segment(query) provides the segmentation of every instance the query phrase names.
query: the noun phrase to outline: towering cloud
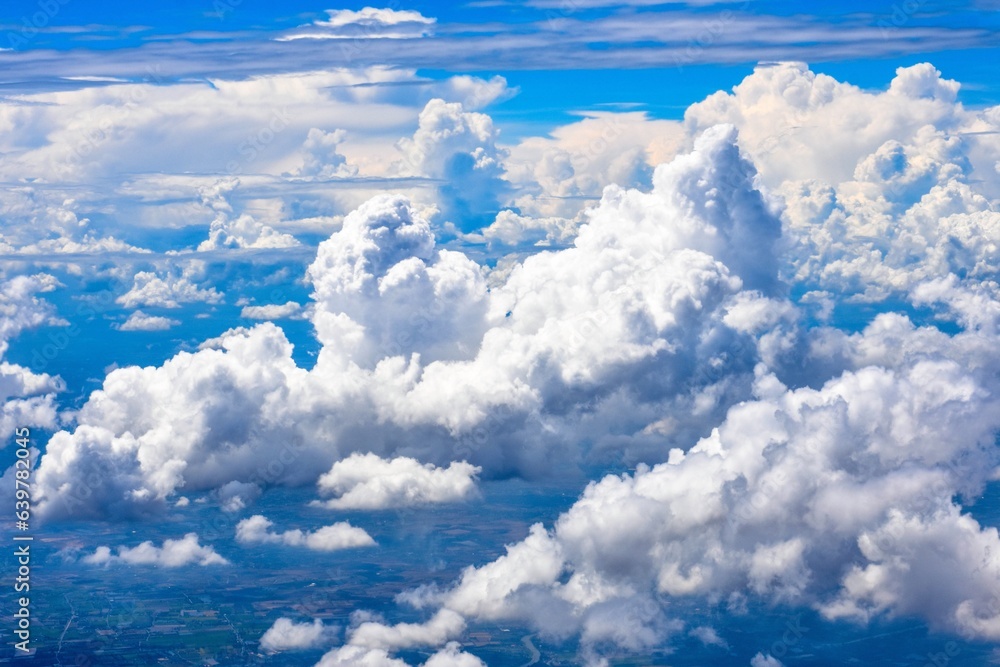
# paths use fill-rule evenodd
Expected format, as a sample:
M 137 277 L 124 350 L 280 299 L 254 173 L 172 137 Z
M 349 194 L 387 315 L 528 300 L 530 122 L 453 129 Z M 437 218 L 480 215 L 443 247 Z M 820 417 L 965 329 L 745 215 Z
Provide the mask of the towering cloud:
M 437 248 L 427 219 L 403 197 L 377 196 L 346 217 L 341 229 L 320 245 L 306 276 L 313 286 L 312 320 L 323 348 L 312 371 L 296 367 L 283 332 L 271 323 L 230 333 L 200 352 L 180 354 L 158 368 L 125 368 L 112 372 L 79 413 L 77 429 L 55 434 L 39 471 L 40 509 L 50 515 L 150 511 L 179 489 L 206 490 L 234 482 L 260 484 L 309 482 L 362 443 L 373 455 L 400 455 L 440 465 L 462 458 L 488 475 L 543 472 L 557 460 L 570 464 L 589 457 L 660 461 L 666 454 L 663 441 L 699 434 L 733 402 L 747 395 L 753 367 L 766 341 L 767 357 L 779 361 L 793 327 L 776 285 L 774 250 L 780 224 L 754 183 L 754 167 L 739 154 L 734 129 L 722 126 L 705 133 L 691 153 L 657 169 L 652 192 L 609 188 L 571 248 L 528 257 L 502 284 L 488 291 L 484 269 L 461 253 Z M 180 283 L 151 278 L 135 291 L 135 302 L 181 294 Z M 277 438 L 288 450 L 285 463 L 271 471 L 272 443 Z
M 506 154 L 504 150 L 497 147 L 498 132 L 494 127 L 491 118 L 485 114 L 465 111 L 461 103 L 449 103 L 442 99 L 433 99 L 426 104 L 419 117 L 419 127 L 411 139 L 402 139 L 398 145 L 407 159 L 403 170 L 443 180 L 439 192 L 444 215 L 457 226 L 466 231 L 477 229 L 487 223 L 495 215 L 506 195 L 509 185 L 503 177 L 502 161 Z

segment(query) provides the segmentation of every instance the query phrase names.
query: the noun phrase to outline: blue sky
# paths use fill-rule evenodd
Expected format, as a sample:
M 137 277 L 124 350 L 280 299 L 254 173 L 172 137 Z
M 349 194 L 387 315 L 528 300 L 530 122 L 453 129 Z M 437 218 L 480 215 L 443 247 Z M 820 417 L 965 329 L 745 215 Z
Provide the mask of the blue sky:
M 453 666 L 551 664 L 735 664 L 753 667 L 861 662 L 992 664 L 1000 661 L 1000 417 L 1000 87 L 996 1 L 863 3 L 559 0 L 324 5 L 225 0 L 146 5 L 53 0 L 5 4 L 0 24 L 0 429 L 13 462 L 15 428 L 32 429 L 32 528 L 47 575 L 37 583 L 36 664 L 119 655 L 132 664 L 154 658 L 175 627 L 213 637 L 174 647 L 171 658 L 238 664 Z M 5 464 L 3 500 L 13 502 L 14 467 Z M 102 610 L 125 607 L 116 626 Z

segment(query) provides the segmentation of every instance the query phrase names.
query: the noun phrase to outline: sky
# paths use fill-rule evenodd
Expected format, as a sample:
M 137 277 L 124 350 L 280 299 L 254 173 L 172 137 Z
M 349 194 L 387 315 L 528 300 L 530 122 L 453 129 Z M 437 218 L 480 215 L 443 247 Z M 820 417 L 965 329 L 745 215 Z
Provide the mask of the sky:
M 40 582 L 33 662 L 94 658 L 90 617 L 59 597 L 118 582 L 141 604 L 141 580 L 169 570 L 214 613 L 235 602 L 218 582 L 243 582 L 257 616 L 232 616 L 234 664 L 466 667 L 514 664 L 843 664 L 1000 664 L 1000 56 L 1000 6 L 994 0 L 865 2 L 544 0 L 321 5 L 303 0 L 190 0 L 168 3 L 7 2 L 0 14 L 0 429 L 4 501 L 14 505 L 18 429 L 31 429 L 31 536 L 54 579 Z M 98 634 L 129 665 L 152 655 L 119 631 Z M 297 604 L 302 588 L 341 595 L 321 611 Z M 813 633 L 775 642 L 805 615 Z M 11 623 L 0 631 L 17 658 Z M 261 573 L 282 584 L 252 588 Z M 913 650 L 897 654 L 900 632 Z

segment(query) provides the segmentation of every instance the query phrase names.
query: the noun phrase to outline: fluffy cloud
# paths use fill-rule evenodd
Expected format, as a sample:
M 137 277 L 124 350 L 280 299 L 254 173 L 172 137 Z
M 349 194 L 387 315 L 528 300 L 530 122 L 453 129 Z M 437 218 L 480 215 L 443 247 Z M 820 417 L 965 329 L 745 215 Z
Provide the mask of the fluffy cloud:
M 507 153 L 496 145 L 499 132 L 494 128 L 491 117 L 481 113 L 465 111 L 461 103 L 449 103 L 442 99 L 431 99 L 419 114 L 419 126 L 411 139 L 403 139 L 397 144 L 405 156 L 405 164 L 401 166 L 402 173 L 413 173 L 443 180 L 438 192 L 439 203 L 448 220 L 466 232 L 479 228 L 496 214 L 507 193 L 510 184 L 503 178 L 503 159 Z
M 330 471 L 319 477 L 318 486 L 322 494 L 339 496 L 322 503 L 330 509 L 376 509 L 457 501 L 468 497 L 475 492 L 475 477 L 482 469 L 465 462 L 453 462 L 448 468 L 439 468 L 429 464 L 422 465 L 415 459 L 403 457 L 387 460 L 372 454 L 355 454 L 334 464 Z
M 392 651 L 422 646 L 438 646 L 461 634 L 465 628 L 465 620 L 455 612 L 446 609 L 438 612 L 425 623 L 404 623 L 388 626 L 363 614 L 356 616 L 356 622 L 349 632 L 348 645 Z
M 346 522 L 341 522 L 320 528 L 312 532 L 307 532 L 297 529 L 276 533 L 270 530 L 274 523 L 261 515 L 255 515 L 239 522 L 236 529 L 236 538 L 238 542 L 246 544 L 263 543 L 273 543 L 306 548 L 318 551 L 333 551 L 342 549 L 375 545 L 375 541 L 362 529 L 352 526 Z
M 753 667 L 783 667 L 783 663 L 779 660 L 770 655 L 766 655 L 762 653 L 758 653 L 751 659 L 750 666 Z
M 135 547 L 118 547 L 116 555 L 108 546 L 99 546 L 94 553 L 81 559 L 85 563 L 95 565 L 105 565 L 122 563 L 132 565 L 148 565 L 171 568 L 195 564 L 202 566 L 215 565 L 228 565 L 228 561 L 217 553 L 211 546 L 200 545 L 197 534 L 188 532 L 182 539 L 166 539 L 161 547 L 155 546 L 152 541 L 146 541 Z
M 934 329 L 906 329 L 904 318 L 895 317 L 843 342 L 860 360 L 882 362 L 840 374 L 819 388 L 788 389 L 766 372 L 758 375 L 755 400 L 733 407 L 721 425 L 689 451 L 673 450 L 669 462 L 593 482 L 550 532 L 539 525 L 495 562 L 465 571 L 453 589 L 435 594 L 417 592 L 402 599 L 424 604 L 431 601 L 470 617 L 484 619 L 519 618 L 555 635 L 576 631 L 585 643 L 603 640 L 635 650 L 664 640 L 664 623 L 652 596 L 744 599 L 812 606 L 829 618 L 865 622 L 879 615 L 924 617 L 934 628 L 982 640 L 996 640 L 1000 626 L 1000 536 L 995 528 L 981 526 L 956 503 L 955 498 L 976 499 L 999 465 L 995 363 L 973 371 L 949 358 L 983 353 L 977 332 L 950 339 Z M 611 635 L 593 630 L 607 608 L 626 601 L 634 609 L 636 596 L 646 596 L 652 611 L 629 633 L 625 623 L 611 623 Z M 552 618 L 577 619 L 569 628 L 552 625 Z M 926 358 L 933 338 L 938 358 Z
M 109 511 L 142 512 L 159 508 L 182 485 L 192 493 L 236 482 L 261 485 L 314 483 L 316 474 L 357 449 L 358 440 L 380 458 L 404 456 L 440 466 L 463 460 L 489 474 L 540 473 L 584 459 L 663 460 L 663 437 L 681 440 L 700 434 L 734 402 L 748 396 L 754 363 L 762 356 L 777 364 L 793 344 L 788 308 L 777 293 L 775 247 L 780 224 L 756 186 L 754 169 L 739 153 L 732 128 L 720 127 L 706 133 L 693 152 L 655 170 L 652 192 L 609 188 L 570 248 L 529 257 L 509 270 L 506 279 L 488 290 L 484 269 L 461 253 L 437 248 L 427 217 L 403 197 L 377 196 L 346 216 L 341 229 L 321 244 L 306 276 L 313 286 L 311 318 L 323 347 L 312 370 L 297 367 L 282 331 L 270 324 L 230 332 L 193 354 L 181 353 L 158 368 L 123 368 L 112 372 L 79 413 L 77 430 L 55 434 L 38 474 L 41 512 L 102 515 Z M 276 438 L 285 445 L 276 464 L 272 447 Z M 585 442 L 583 452 L 566 443 Z
M 209 227 L 209 237 L 198 246 L 198 251 L 210 251 L 224 248 L 245 249 L 273 249 L 294 247 L 300 244 L 292 235 L 282 233 L 244 213 L 236 217 L 226 195 L 239 187 L 239 179 L 232 178 L 220 181 L 210 187 L 201 188 L 203 204 L 215 212 L 215 216 Z
M 194 281 L 199 279 L 203 274 L 203 268 L 199 263 L 191 262 L 182 267 L 179 271 L 171 270 L 161 276 L 154 272 L 142 271 L 135 274 L 132 288 L 115 300 L 126 308 L 135 308 L 141 306 L 147 306 L 169 308 L 178 308 L 183 303 L 203 302 L 213 304 L 220 303 L 224 296 L 213 287 L 201 288 Z
M 379 196 L 367 202 L 346 217 L 341 230 L 319 246 L 316 258 L 306 273 L 314 288 L 313 297 L 317 308 L 314 319 L 321 342 L 334 342 L 357 362 L 369 364 L 394 355 L 419 353 L 424 360 L 467 357 L 475 348 L 485 327 L 486 289 L 482 268 L 460 253 L 437 249 L 429 221 L 401 197 Z M 349 328 L 363 326 L 364 338 L 355 346 Z
M 291 619 L 283 617 L 276 620 L 274 624 L 262 635 L 259 642 L 262 649 L 270 653 L 311 649 L 320 647 L 329 642 L 336 634 L 336 628 L 324 625 L 321 619 L 316 619 L 311 623 L 296 623 Z
M 874 301 L 903 296 L 921 282 L 953 274 L 977 280 L 997 278 L 996 251 L 1000 238 L 1000 216 L 993 201 L 1000 186 L 1000 174 L 995 167 L 1000 148 L 996 110 L 968 110 L 956 100 L 960 84 L 943 78 L 934 67 L 926 63 L 900 69 L 885 92 L 866 91 L 812 71 L 797 62 L 758 68 L 729 94 L 720 92 L 689 108 L 684 118 L 690 134 L 720 122 L 732 122 L 739 128 L 741 144 L 760 169 L 762 178 L 785 201 L 785 271 L 790 279 Z
M 303 145 L 304 161 L 302 167 L 296 172 L 298 176 L 321 179 L 357 176 L 358 168 L 348 164 L 346 158 L 337 151 L 339 146 L 344 140 L 347 133 L 343 130 L 335 130 L 331 132 L 326 132 L 313 127 L 308 133 L 307 138 Z
M 60 379 L 4 360 L 11 340 L 23 331 L 45 325 L 65 325 L 66 322 L 57 317 L 54 307 L 37 294 L 54 291 L 60 283 L 52 276 L 47 274 L 37 274 L 29 276 L 16 276 L 0 283 L 0 436 L 5 447 L 10 441 L 15 429 L 21 427 L 55 428 L 57 421 L 55 395 L 64 387 Z M 43 346 L 32 354 L 31 364 L 36 365 L 39 359 L 46 362 L 47 350 Z M 60 333 L 64 337 L 68 341 L 68 334 Z
M 569 243 L 578 233 L 579 222 L 555 217 L 533 218 L 520 215 L 511 210 L 504 210 L 499 212 L 493 222 L 479 231 L 462 237 L 471 242 L 484 242 L 490 246 L 507 246 L 514 247 L 528 245 L 543 246 Z
M 129 316 L 127 320 L 119 326 L 120 331 L 164 331 L 180 324 L 180 322 L 166 317 L 149 315 L 139 310 L 137 310 Z
M 685 114 L 685 123 L 691 136 L 718 123 L 732 123 L 740 129 L 742 143 L 761 170 L 762 177 L 772 185 L 785 181 L 814 179 L 834 185 L 851 178 L 859 161 L 890 140 L 906 140 L 927 125 L 950 129 L 961 123 L 966 112 L 955 101 L 960 84 L 942 78 L 934 67 L 926 63 L 897 70 L 897 75 L 886 92 L 870 92 L 826 75 L 813 73 L 804 63 L 779 63 L 759 67 L 730 93 L 720 91 L 689 107 Z
M 0 176 L 17 185 L 0 193 L 5 215 L 0 251 L 35 254 L 135 254 L 164 242 L 158 231 L 205 226 L 202 249 L 215 252 L 247 248 L 294 248 L 298 220 L 337 219 L 377 193 L 392 189 L 415 197 L 427 190 L 422 179 L 397 179 L 395 142 L 413 131 L 413 119 L 431 98 L 461 103 L 466 110 L 479 109 L 512 93 L 501 76 L 486 80 L 465 75 L 439 80 L 426 79 L 411 69 L 378 67 L 337 68 L 260 77 L 176 82 L 152 65 L 129 82 L 108 80 L 56 92 L 36 92 L 0 102 L 0 124 L 5 130 L 0 146 Z M 310 181 L 355 175 L 383 177 L 348 189 L 323 187 Z M 240 192 L 229 204 L 211 194 L 239 176 Z M 355 50 L 354 25 L 346 27 L 345 49 Z
M 477 657 L 461 651 L 458 643 L 448 641 L 465 630 L 465 621 L 460 615 L 448 610 L 441 610 L 424 623 L 402 623 L 390 626 L 364 613 L 354 613 L 347 644 L 324 655 L 317 667 L 331 667 L 353 665 L 366 665 L 390 667 L 408 667 L 404 661 L 390 657 L 391 652 L 418 647 L 446 645 L 424 662 L 424 667 L 483 667 L 484 663 Z
M 684 139 L 683 125 L 675 121 L 652 120 L 643 112 L 587 112 L 580 121 L 556 128 L 549 137 L 528 137 L 509 149 L 506 178 L 519 188 L 514 203 L 522 213 L 535 217 L 550 217 L 573 218 L 591 201 L 600 197 L 604 187 L 614 184 L 624 187 L 648 188 L 654 166 L 668 161 L 677 154 Z

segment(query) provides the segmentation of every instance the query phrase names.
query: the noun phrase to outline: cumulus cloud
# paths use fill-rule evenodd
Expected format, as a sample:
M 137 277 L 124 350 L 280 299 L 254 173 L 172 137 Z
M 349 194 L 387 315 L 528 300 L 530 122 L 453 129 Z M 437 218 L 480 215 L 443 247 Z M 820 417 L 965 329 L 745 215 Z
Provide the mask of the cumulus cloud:
M 392 651 L 422 646 L 439 646 L 461 634 L 465 628 L 465 621 L 458 613 L 445 609 L 438 612 L 424 623 L 402 623 L 390 626 L 361 613 L 355 616 L 355 622 L 349 632 L 348 645 Z
M 780 223 L 756 185 L 754 167 L 740 155 L 732 127 L 707 131 L 692 152 L 656 169 L 651 192 L 609 188 L 569 248 L 535 255 L 509 268 L 506 279 L 488 289 L 484 269 L 462 253 L 438 248 L 427 216 L 402 196 L 376 196 L 345 217 L 342 228 L 321 244 L 306 276 L 312 287 L 311 319 L 322 347 L 314 369 L 298 368 L 282 330 L 269 324 L 231 331 L 193 354 L 181 353 L 158 368 L 114 370 L 78 414 L 78 427 L 53 435 L 38 474 L 40 511 L 61 514 L 143 513 L 161 508 L 182 485 L 189 492 L 214 489 L 234 481 L 259 485 L 315 483 L 316 475 L 364 444 L 369 452 L 383 458 L 406 456 L 441 467 L 462 460 L 488 474 L 540 473 L 583 460 L 663 460 L 663 437 L 680 441 L 702 434 L 733 403 L 748 396 L 754 365 L 762 356 L 776 365 L 794 344 L 794 310 L 781 301 L 774 256 Z M 277 463 L 272 443 L 283 443 Z M 568 443 L 587 443 L 583 452 Z
M 181 304 L 198 302 L 216 304 L 223 300 L 223 295 L 213 287 L 200 288 L 195 281 L 203 277 L 204 267 L 192 261 L 179 269 L 173 269 L 162 275 L 149 271 L 140 271 L 135 274 L 131 289 L 117 298 L 116 302 L 127 308 L 146 306 L 168 308 L 179 308 Z
M 721 425 L 689 451 L 673 450 L 669 462 L 591 483 L 577 503 L 548 530 L 537 524 L 525 540 L 509 547 L 506 555 L 487 565 L 467 569 L 453 588 L 437 595 L 417 592 L 403 599 L 424 604 L 432 602 L 477 619 L 518 618 L 555 633 L 548 618 L 577 619 L 575 630 L 585 642 L 601 639 L 635 650 L 644 634 L 623 633 L 628 624 L 610 623 L 611 634 L 594 633 L 606 608 L 639 595 L 677 597 L 697 595 L 723 599 L 742 596 L 769 602 L 812 606 L 828 618 L 866 622 L 880 615 L 922 617 L 937 629 L 983 640 L 995 640 L 1000 616 L 1000 561 L 995 557 L 1000 541 L 996 528 L 982 526 L 954 501 L 978 497 L 1000 461 L 995 442 L 999 424 L 992 366 L 974 372 L 946 357 L 950 346 L 959 355 L 978 335 L 938 347 L 940 359 L 924 358 L 925 336 L 945 336 L 935 330 L 893 329 L 880 324 L 846 344 L 881 355 L 884 366 L 867 366 L 836 376 L 820 388 L 789 389 L 764 372 L 757 375 L 757 400 L 733 407 Z M 664 638 L 658 603 L 650 602 L 651 613 L 635 625 L 656 643 Z M 891 352 L 877 349 L 900 333 L 911 340 Z
M 324 625 L 321 619 L 316 619 L 311 623 L 296 623 L 292 619 L 281 617 L 261 636 L 259 643 L 261 648 L 268 653 L 275 653 L 287 651 L 306 650 L 321 647 L 331 641 L 336 636 L 337 628 Z
M 137 310 L 129 316 L 127 320 L 118 327 L 122 331 L 164 331 L 180 324 L 179 320 L 174 320 L 166 317 L 149 315 L 139 310 Z
M 520 215 L 511 210 L 501 210 L 492 223 L 478 231 L 463 237 L 470 242 L 483 242 L 492 247 L 543 246 L 569 243 L 578 233 L 579 222 L 557 217 L 534 218 Z
M 112 553 L 112 548 L 105 546 L 99 546 L 94 553 L 83 558 L 82 562 L 93 565 L 128 564 L 172 568 L 196 564 L 201 566 L 218 565 L 228 565 L 229 561 L 221 556 L 210 546 L 199 545 L 199 539 L 196 533 L 188 533 L 181 539 L 166 539 L 159 548 L 151 541 L 144 542 L 135 547 L 118 547 L 117 553 Z
M 445 469 L 428 464 L 421 465 L 416 459 L 402 457 L 386 460 L 374 454 L 355 454 L 334 464 L 330 471 L 322 475 L 318 481 L 319 491 L 325 495 L 339 496 L 323 502 L 324 506 L 333 509 L 377 509 L 458 501 L 467 498 L 475 492 L 475 477 L 482 469 L 465 462 L 454 462 Z
M 682 124 L 676 121 L 650 119 L 644 112 L 627 112 L 584 112 L 580 120 L 557 128 L 548 137 L 527 137 L 510 148 L 506 176 L 518 189 L 513 202 L 522 213 L 532 217 L 574 219 L 586 205 L 599 198 L 604 188 L 609 185 L 645 189 L 649 187 L 653 169 L 657 165 L 668 161 L 678 153 L 685 138 Z
M 241 249 L 277 249 L 294 247 L 300 245 L 299 241 L 289 234 L 280 232 L 245 213 L 236 216 L 226 196 L 240 185 L 239 179 L 231 178 L 219 181 L 210 187 L 202 187 L 201 194 L 204 205 L 214 211 L 215 216 L 210 225 L 208 238 L 198 246 L 198 251 L 208 251 L 226 248 Z
M 263 543 L 283 544 L 287 546 L 302 547 L 318 551 L 332 551 L 351 548 L 375 545 L 375 542 L 367 532 L 346 522 L 341 522 L 320 528 L 312 532 L 307 532 L 297 529 L 277 533 L 270 530 L 274 523 L 261 515 L 255 515 L 239 522 L 236 529 L 236 538 L 238 542 L 246 544 Z
M 465 232 L 478 229 L 495 216 L 506 196 L 510 184 L 503 178 L 503 161 L 507 152 L 497 146 L 499 131 L 495 129 L 491 118 L 483 113 L 465 111 L 461 102 L 450 103 L 437 97 L 429 101 L 420 114 L 418 128 L 413 137 L 400 140 L 396 146 L 405 154 L 405 162 L 400 168 L 402 173 L 413 173 L 439 179 L 443 182 L 438 191 L 438 200 L 448 221 Z
M 318 665 L 325 667 L 356 665 L 375 665 L 387 667 L 407 667 L 407 663 L 390 655 L 396 651 L 427 646 L 444 646 L 423 663 L 424 667 L 483 667 L 484 663 L 474 655 L 461 651 L 459 643 L 448 641 L 465 630 L 465 621 L 460 615 L 448 610 L 442 610 L 423 623 L 402 623 L 390 626 L 385 624 L 378 618 L 363 612 L 356 612 L 352 617 L 352 627 L 348 632 L 348 644 L 325 654 Z
M 39 295 L 56 289 L 60 284 L 52 275 L 40 274 L 16 276 L 0 283 L 0 437 L 5 446 L 10 442 L 16 428 L 25 427 L 54 428 L 57 424 L 56 394 L 64 388 L 61 379 L 44 373 L 35 372 L 28 368 L 5 360 L 10 341 L 24 331 L 47 325 L 61 326 L 67 323 L 57 316 L 55 308 Z M 37 369 L 44 368 L 48 362 L 48 351 L 43 345 L 31 354 L 30 363 Z M 58 341 L 69 341 L 69 334 L 60 331 Z M 47 343 L 53 350 L 57 350 L 54 343 Z
M 346 137 L 346 131 L 337 129 L 331 132 L 326 132 L 316 128 L 311 128 L 303 145 L 304 161 L 302 167 L 296 172 L 298 176 L 321 179 L 357 176 L 358 168 L 348 164 L 345 156 L 338 152 L 338 148 Z
M 686 110 L 685 125 L 692 135 L 719 122 L 732 122 L 739 128 L 741 144 L 760 169 L 761 177 L 785 203 L 785 256 L 783 272 L 791 280 L 873 301 L 904 296 L 919 283 L 953 274 L 979 280 L 997 280 L 996 257 L 1000 219 L 993 200 L 1000 185 L 1000 175 L 995 166 L 1000 147 L 996 109 L 972 110 L 956 101 L 960 86 L 926 63 L 899 69 L 886 91 L 867 91 L 811 71 L 802 63 L 781 63 L 759 68 L 729 93 L 719 92 Z

